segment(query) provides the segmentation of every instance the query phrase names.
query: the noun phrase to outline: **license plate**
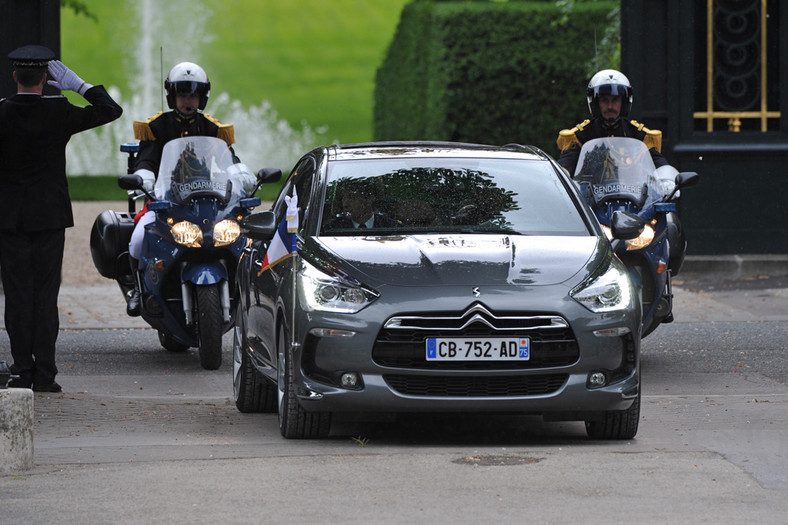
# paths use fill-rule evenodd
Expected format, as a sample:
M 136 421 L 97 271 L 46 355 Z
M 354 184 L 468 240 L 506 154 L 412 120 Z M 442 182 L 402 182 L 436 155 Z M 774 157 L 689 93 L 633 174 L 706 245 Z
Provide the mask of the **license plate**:
M 515 338 L 426 338 L 426 361 L 527 361 L 530 357 L 530 339 L 526 337 Z

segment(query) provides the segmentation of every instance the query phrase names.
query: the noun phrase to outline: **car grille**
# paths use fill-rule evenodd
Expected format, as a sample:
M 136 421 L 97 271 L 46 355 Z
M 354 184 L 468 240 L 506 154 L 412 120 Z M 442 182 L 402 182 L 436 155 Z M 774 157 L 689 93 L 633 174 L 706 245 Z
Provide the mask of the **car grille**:
M 568 374 L 523 375 L 500 377 L 454 376 L 448 377 L 442 376 L 405 375 L 385 374 L 382 376 L 390 388 L 403 395 L 438 397 L 499 397 L 544 395 L 556 392 L 567 380 Z
M 478 303 L 461 314 L 450 314 L 430 313 L 418 315 L 397 316 L 389 319 L 379 333 L 372 351 L 372 357 L 375 363 L 381 366 L 404 369 L 434 370 L 529 370 L 573 365 L 579 358 L 579 349 L 575 338 L 568 324 L 562 317 L 553 315 L 532 315 L 502 316 L 494 314 Z M 476 361 L 455 362 L 451 361 L 426 361 L 425 340 L 430 337 L 499 337 L 504 336 L 513 337 L 526 336 L 530 338 L 530 359 L 526 361 L 498 361 L 494 362 Z

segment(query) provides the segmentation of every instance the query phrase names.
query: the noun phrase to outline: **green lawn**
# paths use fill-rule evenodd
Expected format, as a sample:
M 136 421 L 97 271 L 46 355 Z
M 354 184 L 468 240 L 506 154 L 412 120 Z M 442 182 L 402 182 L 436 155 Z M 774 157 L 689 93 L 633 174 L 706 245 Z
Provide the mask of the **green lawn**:
M 373 95 L 375 74 L 394 34 L 401 10 L 409 0 L 200 0 L 167 0 L 166 9 L 175 24 L 186 26 L 190 12 L 203 18 L 202 26 L 213 38 L 211 42 L 202 42 L 203 35 L 195 35 L 190 44 L 198 57 L 191 58 L 206 69 L 212 82 L 212 96 L 226 91 L 246 107 L 257 106 L 267 99 L 282 118 L 298 129 L 304 122 L 314 129 L 327 126 L 327 141 L 352 142 L 370 140 L 372 136 Z M 127 101 L 139 88 L 130 77 L 134 67 L 131 57 L 143 32 L 137 27 L 135 6 L 143 1 L 92 0 L 86 3 L 99 22 L 76 16 L 69 10 L 62 10 L 61 35 L 63 60 L 88 82 L 118 86 Z M 167 58 L 172 50 L 163 49 L 164 74 L 177 61 L 187 57 Z M 163 45 L 154 35 L 156 49 Z M 150 115 L 135 115 L 139 120 Z M 150 0 L 151 4 L 166 5 Z

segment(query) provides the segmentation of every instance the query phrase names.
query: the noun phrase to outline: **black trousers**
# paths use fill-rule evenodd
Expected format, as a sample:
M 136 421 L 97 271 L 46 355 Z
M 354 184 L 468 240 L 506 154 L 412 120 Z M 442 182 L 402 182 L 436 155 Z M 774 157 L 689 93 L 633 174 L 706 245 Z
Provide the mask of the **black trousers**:
M 9 337 L 13 362 L 10 368 L 12 373 L 42 385 L 53 382 L 57 373 L 55 361 L 55 349 L 59 328 L 57 301 L 60 286 L 65 237 L 65 229 L 33 232 L 0 231 L 0 269 L 5 297 L 5 325 Z

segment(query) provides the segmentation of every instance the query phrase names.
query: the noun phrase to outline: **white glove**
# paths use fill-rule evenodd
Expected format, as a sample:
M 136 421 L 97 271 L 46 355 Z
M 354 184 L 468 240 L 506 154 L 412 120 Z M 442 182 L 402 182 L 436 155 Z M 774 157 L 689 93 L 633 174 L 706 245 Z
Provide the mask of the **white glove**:
M 60 90 L 68 90 L 76 92 L 82 95 L 89 89 L 94 86 L 85 82 L 77 75 L 61 62 L 56 60 L 53 60 L 48 62 L 48 68 L 50 75 L 55 79 L 48 81 L 48 84 Z
M 255 188 L 258 179 L 252 173 L 250 169 L 243 163 L 235 163 L 226 170 L 229 176 L 237 178 L 241 180 L 242 186 L 245 192 L 248 192 Z
M 151 170 L 145 169 L 137 169 L 134 173 L 142 178 L 142 189 L 152 194 L 156 179 L 155 175 Z

